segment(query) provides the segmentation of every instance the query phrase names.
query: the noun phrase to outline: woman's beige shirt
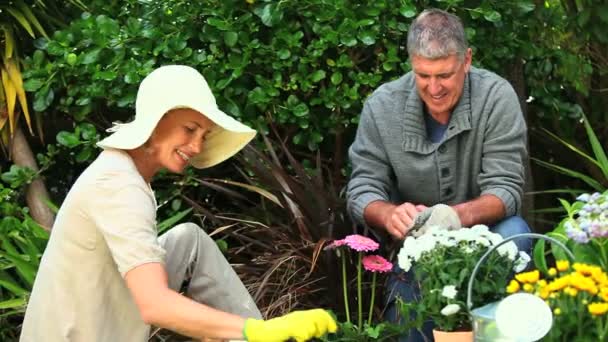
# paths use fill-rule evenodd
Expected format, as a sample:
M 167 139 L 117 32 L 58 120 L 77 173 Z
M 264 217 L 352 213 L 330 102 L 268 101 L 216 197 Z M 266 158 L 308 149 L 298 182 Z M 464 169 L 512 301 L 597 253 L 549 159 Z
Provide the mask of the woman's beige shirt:
M 139 174 L 128 154 L 118 150 L 105 150 L 82 174 L 69 192 L 59 211 L 46 249 L 43 255 L 24 320 L 20 341 L 26 342 L 51 341 L 76 341 L 96 342 L 147 341 L 150 327 L 144 323 L 123 278 L 128 271 L 142 264 L 163 261 L 165 253 L 157 241 L 156 220 L 156 204 L 152 190 Z

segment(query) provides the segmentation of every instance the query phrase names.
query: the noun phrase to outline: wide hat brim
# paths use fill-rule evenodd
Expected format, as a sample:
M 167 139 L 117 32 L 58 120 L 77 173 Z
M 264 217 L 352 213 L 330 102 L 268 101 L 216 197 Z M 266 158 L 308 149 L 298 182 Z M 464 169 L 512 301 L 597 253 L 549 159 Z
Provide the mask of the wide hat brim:
M 237 153 L 251 141 L 256 136 L 256 131 L 241 123 L 219 110 L 215 112 L 204 115 L 216 124 L 216 125 L 206 136 L 201 152 L 195 156 L 190 160 L 190 164 L 199 169 L 211 167 L 220 163 L 228 159 Z M 97 146 L 105 149 L 112 148 L 126 150 L 134 149 L 143 145 L 151 135 L 156 125 L 144 125 L 134 121 L 126 124 L 120 124 L 114 133 L 97 143 Z M 197 111 L 201 113 L 201 110 L 194 108 L 190 108 Z
M 143 80 L 139 88 L 136 103 L 136 117 L 132 122 L 118 125 L 113 128 L 114 133 L 97 143 L 98 147 L 128 150 L 138 148 L 148 140 L 163 115 L 171 110 L 179 108 L 190 108 L 202 114 L 215 124 L 206 137 L 200 153 L 190 159 L 190 164 L 197 168 L 207 168 L 218 164 L 236 154 L 255 137 L 256 131 L 234 119 L 229 115 L 218 109 L 213 96 L 203 76 L 191 67 L 172 65 L 162 67 L 154 71 Z

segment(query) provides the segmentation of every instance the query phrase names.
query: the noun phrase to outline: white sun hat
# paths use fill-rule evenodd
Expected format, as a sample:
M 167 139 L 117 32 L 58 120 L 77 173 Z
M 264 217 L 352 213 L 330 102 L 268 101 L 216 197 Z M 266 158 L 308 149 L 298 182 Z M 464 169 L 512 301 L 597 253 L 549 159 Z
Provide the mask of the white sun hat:
M 190 163 L 197 168 L 205 168 L 213 166 L 229 158 L 238 152 L 254 138 L 256 131 L 234 119 L 217 107 L 216 101 L 204 77 L 192 67 L 180 65 L 167 65 L 154 70 L 142 81 L 139 87 L 136 99 L 136 112 L 135 119 L 131 122 L 123 124 L 118 124 L 110 129 L 114 133 L 97 143 L 100 148 L 110 148 L 127 150 L 136 148 L 144 144 L 148 140 L 159 121 L 167 111 L 179 108 L 190 108 L 200 113 L 212 121 L 215 125 L 206 136 L 201 152 L 190 159 Z

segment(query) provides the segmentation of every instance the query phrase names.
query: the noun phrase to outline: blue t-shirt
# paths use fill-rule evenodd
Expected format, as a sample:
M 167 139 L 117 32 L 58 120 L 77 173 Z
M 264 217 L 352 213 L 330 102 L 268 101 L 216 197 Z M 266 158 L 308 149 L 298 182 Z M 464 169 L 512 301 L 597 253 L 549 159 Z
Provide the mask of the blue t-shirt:
M 437 143 L 441 141 L 448 126 L 449 122 L 445 124 L 442 124 L 434 119 L 432 116 L 425 111 L 424 118 L 425 118 L 427 135 L 428 139 L 434 143 Z

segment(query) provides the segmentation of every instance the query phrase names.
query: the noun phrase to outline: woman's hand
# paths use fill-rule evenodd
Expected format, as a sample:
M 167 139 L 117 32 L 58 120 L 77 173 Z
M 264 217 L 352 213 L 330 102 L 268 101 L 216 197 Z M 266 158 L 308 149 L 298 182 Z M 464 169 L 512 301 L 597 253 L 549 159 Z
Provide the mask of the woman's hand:
M 329 332 L 332 333 L 338 330 L 336 323 L 329 313 L 322 309 L 311 309 L 313 310 L 295 311 L 280 317 L 267 320 L 248 319 L 245 324 L 244 333 L 245 339 L 249 342 L 283 342 L 293 338 L 298 342 L 306 341 L 313 338 L 317 338 L 322 336 Z

